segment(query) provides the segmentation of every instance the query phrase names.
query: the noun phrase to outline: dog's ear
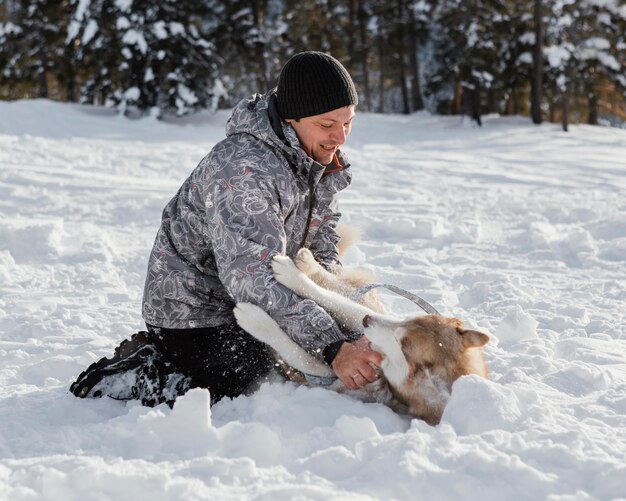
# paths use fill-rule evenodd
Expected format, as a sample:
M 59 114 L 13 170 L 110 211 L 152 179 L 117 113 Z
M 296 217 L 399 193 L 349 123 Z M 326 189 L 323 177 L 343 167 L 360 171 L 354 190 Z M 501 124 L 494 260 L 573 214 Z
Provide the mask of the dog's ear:
M 481 332 L 474 330 L 456 329 L 462 337 L 463 346 L 466 348 L 481 347 L 488 343 L 490 337 Z

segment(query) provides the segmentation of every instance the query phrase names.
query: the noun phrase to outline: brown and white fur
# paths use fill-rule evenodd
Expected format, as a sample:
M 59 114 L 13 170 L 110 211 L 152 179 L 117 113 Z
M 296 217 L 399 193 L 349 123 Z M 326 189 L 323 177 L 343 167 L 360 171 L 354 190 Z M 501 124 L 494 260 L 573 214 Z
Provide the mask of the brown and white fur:
M 464 329 L 460 320 L 436 315 L 424 315 L 401 320 L 387 314 L 373 292 L 369 292 L 358 302 L 347 299 L 357 287 L 372 282 L 369 278 L 357 272 L 345 271 L 338 275 L 331 274 L 318 264 L 308 249 L 300 249 L 294 262 L 286 256 L 275 256 L 272 265 L 276 280 L 304 298 L 311 299 L 328 312 L 340 325 L 350 331 L 364 330 L 373 350 L 382 353 L 381 374 L 377 380 L 351 393 L 366 401 L 379 401 L 398 411 L 404 411 L 433 425 L 438 424 L 450 395 L 453 382 L 462 375 L 475 374 L 486 377 L 488 371 L 480 349 L 488 342 L 488 336 L 478 331 Z M 235 309 L 235 316 L 240 326 L 255 337 L 271 346 L 287 364 L 304 373 L 319 376 L 334 375 L 330 367 L 310 355 L 288 337 L 273 319 L 259 307 L 246 303 L 239 303 Z M 338 379 L 329 387 L 340 392 L 348 390 Z

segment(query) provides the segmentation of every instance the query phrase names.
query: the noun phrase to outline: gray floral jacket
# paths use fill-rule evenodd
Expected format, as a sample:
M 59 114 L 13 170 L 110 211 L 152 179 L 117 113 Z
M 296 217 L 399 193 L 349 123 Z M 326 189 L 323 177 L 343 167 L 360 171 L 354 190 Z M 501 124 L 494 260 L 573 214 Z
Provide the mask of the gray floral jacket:
M 349 185 L 351 177 L 349 166 L 343 156 L 337 153 L 342 169 L 328 169 L 307 156 L 300 146 L 293 127 L 277 119 L 274 94 L 270 92 L 265 95 L 255 95 L 237 105 L 227 123 L 226 136 L 199 164 L 165 208 L 149 261 L 143 300 L 143 317 L 148 325 L 176 329 L 213 327 L 234 322 L 233 309 L 236 302 L 248 302 L 258 305 L 270 314 L 292 339 L 319 360 L 325 347 L 345 337 L 331 317 L 312 301 L 302 299 L 274 280 L 270 264 L 274 255 L 283 254 L 293 257 L 301 246 L 307 246 L 321 264 L 331 271 L 340 269 L 337 252 L 338 237 L 334 229 L 340 216 L 336 208 L 336 193 Z

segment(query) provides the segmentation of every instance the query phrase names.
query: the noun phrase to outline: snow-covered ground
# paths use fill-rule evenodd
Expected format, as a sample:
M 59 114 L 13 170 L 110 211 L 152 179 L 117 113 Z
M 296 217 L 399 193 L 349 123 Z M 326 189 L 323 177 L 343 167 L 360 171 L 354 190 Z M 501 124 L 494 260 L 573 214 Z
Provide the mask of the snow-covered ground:
M 254 395 L 223 401 L 209 410 L 207 392 L 196 389 L 179 400 L 173 410 L 163 406 L 153 409 L 111 400 L 79 400 L 67 392 L 70 382 L 91 362 L 110 353 L 121 340 L 143 327 L 139 310 L 145 270 L 162 209 L 182 181 L 223 134 L 226 111 L 171 125 L 150 119 L 130 121 L 100 110 L 40 101 L 0 103 L 0 496 L 1 500 L 192 499 L 533 499 L 626 499 L 626 130 L 574 125 L 568 134 L 555 125 L 532 126 L 525 118 L 486 117 L 483 129 L 451 117 L 358 115 L 345 150 L 354 166 L 354 182 L 341 199 L 345 219 L 364 228 L 363 240 L 347 254 L 347 264 L 367 267 L 381 280 L 417 292 L 439 309 L 491 334 L 485 353 L 490 369 L 489 381 L 470 376 L 457 381 L 441 424 L 436 427 L 328 391 L 275 382 L 264 386 Z M 385 302 L 398 313 L 417 313 L 414 304 L 388 294 Z

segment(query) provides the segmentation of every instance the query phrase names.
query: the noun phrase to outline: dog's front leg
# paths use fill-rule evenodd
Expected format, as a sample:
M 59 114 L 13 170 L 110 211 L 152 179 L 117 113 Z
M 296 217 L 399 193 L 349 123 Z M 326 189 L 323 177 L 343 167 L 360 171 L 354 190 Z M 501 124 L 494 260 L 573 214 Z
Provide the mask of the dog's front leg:
M 298 269 L 293 261 L 288 256 L 278 255 L 273 258 L 271 265 L 274 273 L 274 278 L 280 283 L 288 288 L 301 297 L 308 298 L 311 293 L 311 286 L 316 284 Z
M 275 256 L 272 262 L 272 266 L 276 280 L 290 289 L 301 297 L 312 300 L 329 313 L 341 325 L 352 331 L 361 330 L 363 319 L 366 315 L 376 315 L 373 311 L 335 292 L 320 287 L 298 269 L 290 258 L 286 256 Z

